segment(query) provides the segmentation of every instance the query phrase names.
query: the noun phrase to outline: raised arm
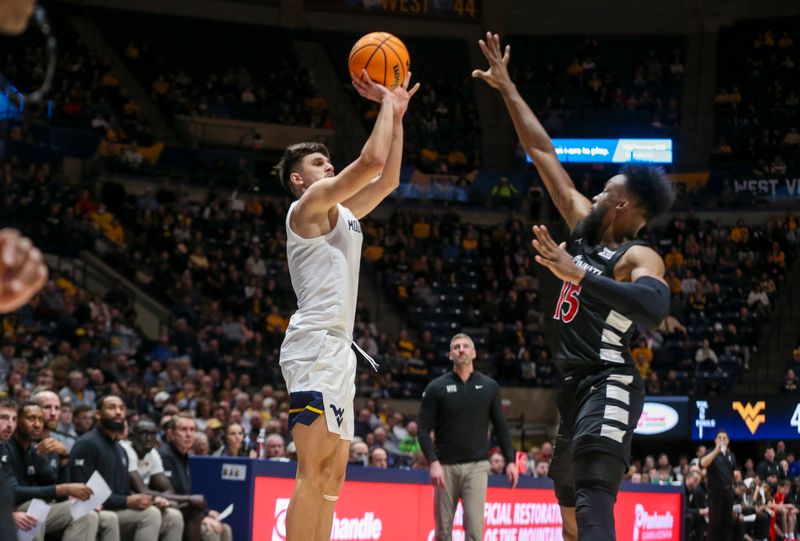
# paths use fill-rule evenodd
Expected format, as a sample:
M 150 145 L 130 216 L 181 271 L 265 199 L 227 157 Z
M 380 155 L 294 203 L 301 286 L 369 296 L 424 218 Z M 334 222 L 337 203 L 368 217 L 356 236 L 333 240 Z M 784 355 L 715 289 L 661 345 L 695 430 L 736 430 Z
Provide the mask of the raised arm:
M 408 87 L 412 73 L 408 71 L 404 82 L 393 91 L 395 98 L 392 139 L 391 145 L 386 163 L 380 175 L 374 179 L 358 192 L 342 203 L 359 219 L 365 216 L 380 204 L 382 200 L 394 191 L 399 185 L 400 170 L 402 164 L 403 142 L 403 117 L 407 109 L 410 98 L 416 93 L 420 86 L 418 82 L 409 92 Z
M 486 33 L 486 41 L 480 40 L 479 45 L 489 64 L 489 70 L 473 70 L 472 76 L 483 80 L 488 84 L 499 91 L 504 100 L 523 148 L 533 161 L 554 203 L 569 226 L 570 230 L 574 229 L 578 222 L 591 211 L 591 202 L 579 192 L 558 159 L 549 136 L 533 112 L 518 92 L 508 73 L 507 66 L 510 59 L 510 46 L 506 45 L 504 52 L 501 51 L 499 34 Z
M 335 176 L 321 179 L 311 185 L 302 195 L 295 210 L 292 214 L 293 222 L 293 229 L 302 235 L 303 231 L 295 228 L 295 223 L 305 224 L 327 220 L 329 211 L 339 203 L 344 202 L 360 191 L 380 173 L 386 164 L 392 143 L 394 119 L 395 97 L 393 93 L 383 86 L 372 82 L 364 71 L 365 81 L 356 79 L 353 83 L 362 95 L 373 101 L 380 103 L 381 107 L 373 129 L 358 158 Z

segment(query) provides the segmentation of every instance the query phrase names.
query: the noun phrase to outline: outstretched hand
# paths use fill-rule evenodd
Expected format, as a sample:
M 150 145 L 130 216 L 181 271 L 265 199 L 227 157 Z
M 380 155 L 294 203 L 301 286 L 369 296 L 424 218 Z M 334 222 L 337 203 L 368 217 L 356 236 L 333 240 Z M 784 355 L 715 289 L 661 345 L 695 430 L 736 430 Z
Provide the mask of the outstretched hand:
M 44 285 L 48 277 L 48 272 L 42 254 L 27 237 L 23 237 L 19 232 L 13 229 L 1 229 L 0 234 L 0 313 L 12 312 L 28 302 Z
M 351 72 L 352 82 L 353 85 L 361 96 L 371 101 L 382 103 L 384 98 L 393 96 L 393 93 L 386 87 L 373 81 L 369 76 L 366 70 L 364 68 L 360 77 Z
M 512 83 L 507 68 L 510 58 L 510 45 L 506 45 L 504 50 L 501 50 L 499 35 L 487 32 L 486 37 L 486 41 L 480 39 L 478 43 L 483 53 L 489 64 L 489 69 L 484 71 L 476 69 L 472 73 L 472 77 L 481 79 L 494 88 L 499 89 L 506 84 Z
M 406 112 L 410 100 L 419 89 L 420 87 L 420 83 L 416 83 L 409 91 L 408 88 L 411 78 L 411 72 L 408 71 L 402 84 L 395 88 L 393 91 L 395 98 L 395 108 L 394 112 L 396 117 L 402 117 Z
M 577 266 L 573 261 L 571 256 L 566 250 L 566 243 L 562 242 L 560 245 L 556 245 L 545 226 L 533 226 L 533 232 L 536 238 L 532 242 L 532 244 L 539 254 L 535 256 L 536 262 L 546 267 L 557 277 L 562 280 L 576 284 L 580 283 L 584 276 L 586 271 Z

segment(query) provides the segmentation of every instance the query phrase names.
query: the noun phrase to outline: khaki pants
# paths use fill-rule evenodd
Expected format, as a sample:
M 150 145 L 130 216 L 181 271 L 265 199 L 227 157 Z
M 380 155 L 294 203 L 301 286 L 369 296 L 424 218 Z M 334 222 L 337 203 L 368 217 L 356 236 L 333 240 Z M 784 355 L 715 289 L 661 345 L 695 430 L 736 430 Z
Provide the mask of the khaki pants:
M 184 530 L 184 519 L 182 513 L 176 508 L 169 507 L 161 511 L 161 527 L 159 531 L 159 541 L 182 541 Z
M 459 499 L 462 501 L 465 536 L 466 541 L 483 541 L 484 510 L 490 467 L 487 460 L 477 462 L 448 465 L 443 465 L 445 486 L 435 488 L 434 501 L 434 512 L 436 532 L 436 541 L 451 541 L 453 521 Z
M 40 529 L 36 537 L 36 541 L 42 541 L 47 533 L 52 533 L 61 532 L 61 538 L 65 541 L 81 541 L 92 540 L 96 538 L 98 530 L 98 514 L 95 512 L 91 512 L 77 521 L 73 521 L 70 512 L 70 502 L 67 501 L 63 502 L 52 503 L 45 522 L 44 527 Z M 28 501 L 19 506 L 17 510 L 22 512 L 26 511 L 30 505 L 31 501 Z
M 97 512 L 99 519 L 97 541 L 120 541 L 120 534 L 119 521 L 117 515 L 114 511 L 104 510 Z
M 231 527 L 227 524 L 222 523 L 223 529 L 222 534 L 218 534 L 214 531 L 204 526 L 202 528 L 202 541 L 232 541 L 232 532 Z
M 156 507 L 152 506 L 142 510 L 127 509 L 119 510 L 115 510 L 119 522 L 120 536 L 123 541 L 154 541 L 158 539 L 162 521 L 161 517 L 161 513 Z

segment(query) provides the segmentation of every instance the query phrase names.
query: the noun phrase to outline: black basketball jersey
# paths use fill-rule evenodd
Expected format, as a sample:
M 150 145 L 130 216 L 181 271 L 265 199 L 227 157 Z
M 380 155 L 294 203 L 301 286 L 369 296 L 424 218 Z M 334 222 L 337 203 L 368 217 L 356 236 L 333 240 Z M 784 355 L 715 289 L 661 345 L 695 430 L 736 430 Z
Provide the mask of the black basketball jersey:
M 582 290 L 581 286 L 568 282 L 563 282 L 553 316 L 556 321 L 558 341 L 554 358 L 564 376 L 607 366 L 633 365 L 629 349 L 629 343 L 635 327 L 634 322 L 613 309 L 613 307 Z M 588 272 L 614 279 L 614 267 L 627 250 L 636 245 L 647 245 L 647 243 L 637 240 L 626 243 L 613 250 L 603 245 L 587 245 L 583 238 L 577 238 L 573 235 L 566 248 L 575 263 Z

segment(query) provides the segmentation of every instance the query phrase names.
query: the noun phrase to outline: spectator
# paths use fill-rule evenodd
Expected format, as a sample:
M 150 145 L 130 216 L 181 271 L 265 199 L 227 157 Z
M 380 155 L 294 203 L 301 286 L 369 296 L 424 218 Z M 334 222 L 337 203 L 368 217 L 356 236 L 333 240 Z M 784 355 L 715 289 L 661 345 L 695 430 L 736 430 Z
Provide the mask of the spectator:
M 795 371 L 791 368 L 789 368 L 786 373 L 786 376 L 780 390 L 784 393 L 796 393 L 798 389 L 798 380 Z
M 210 456 L 210 446 L 208 437 L 205 433 L 197 432 L 192 446 L 192 454 L 195 456 Z
M 69 373 L 68 380 L 68 385 L 62 388 L 59 393 L 62 399 L 69 399 L 74 408 L 81 404 L 86 405 L 93 409 L 95 404 L 96 396 L 94 391 L 86 388 L 87 384 L 85 376 L 82 372 L 76 370 Z
M 492 453 L 489 460 L 490 468 L 490 473 L 494 474 L 503 475 L 505 472 L 505 465 L 506 467 L 505 459 L 501 453 Z
M 685 492 L 684 500 L 686 509 L 685 516 L 685 523 L 686 541 L 701 541 L 705 539 L 705 531 L 709 508 L 708 507 L 705 491 L 701 483 L 702 477 L 701 473 L 696 470 L 690 470 L 686 475 L 684 484 Z
M 388 468 L 388 454 L 385 449 L 379 447 L 375 447 L 370 451 L 369 456 L 369 466 L 371 467 L 384 469 Z
M 225 428 L 224 435 L 224 444 L 214 454 L 214 456 L 233 456 L 244 457 L 248 456 L 248 451 L 244 444 L 244 430 L 241 424 L 235 422 L 230 424 Z
M 538 460 L 535 464 L 533 470 L 534 477 L 540 478 L 544 478 L 548 477 L 549 467 L 549 461 L 543 460 Z
M 266 446 L 266 458 L 271 461 L 288 462 L 289 460 L 286 455 L 285 443 L 283 437 L 279 434 L 271 434 L 267 436 L 265 444 Z
M 718 357 L 711 347 L 708 339 L 704 339 L 700 348 L 698 348 L 695 354 L 695 364 L 696 362 L 698 372 L 713 372 L 716 370 L 718 363 Z
M 421 449 L 418 437 L 418 427 L 417 422 L 411 421 L 406 425 L 406 430 L 407 434 L 401 440 L 398 446 L 400 452 L 409 454 L 413 456 Z
M 348 464 L 358 466 L 367 466 L 369 463 L 369 449 L 366 443 L 354 440 L 351 444 Z
M 518 199 L 519 193 L 516 187 L 510 183 L 509 178 L 504 176 L 499 179 L 497 184 L 492 188 L 491 193 L 493 204 L 496 206 L 516 206 L 516 200 Z
M 92 430 L 95 423 L 95 416 L 93 407 L 86 404 L 80 404 L 75 410 L 73 420 L 74 428 L 77 435 L 80 436 Z
M 649 376 L 650 372 L 650 366 L 653 359 L 653 351 L 648 345 L 646 339 L 639 339 L 636 347 L 630 352 L 634 363 L 642 378 L 646 380 Z
M 196 430 L 194 418 L 188 413 L 178 413 L 167 422 L 166 444 L 159 449 L 166 475 L 160 488 L 166 493 L 173 492 L 179 495 L 187 496 L 191 494 L 191 483 L 189 475 L 188 458 L 188 453 L 192 446 Z M 200 523 L 201 537 L 203 541 L 232 541 L 232 532 L 230 526 L 218 520 L 219 512 L 214 510 L 209 510 L 205 517 L 201 517 Z M 196 523 L 199 508 L 199 504 L 185 509 L 186 521 Z
M 758 465 L 756 470 L 759 477 L 763 480 L 767 480 L 769 476 L 775 475 L 779 479 L 784 478 L 784 474 L 779 465 L 775 460 L 775 450 L 773 446 L 768 446 L 764 453 L 764 458 Z

